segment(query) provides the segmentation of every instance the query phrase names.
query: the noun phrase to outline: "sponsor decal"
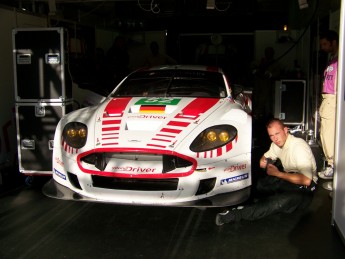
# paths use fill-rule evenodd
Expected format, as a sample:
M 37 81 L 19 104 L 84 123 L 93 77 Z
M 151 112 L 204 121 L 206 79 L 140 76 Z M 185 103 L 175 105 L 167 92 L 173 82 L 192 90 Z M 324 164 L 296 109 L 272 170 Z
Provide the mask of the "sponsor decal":
M 143 173 L 154 173 L 156 172 L 156 168 L 147 168 L 135 167 L 129 166 L 123 167 L 119 166 L 115 166 L 110 169 L 115 172 L 115 171 L 119 172 L 120 171 L 126 172 Z
M 228 184 L 240 181 L 247 179 L 248 179 L 249 175 L 247 172 L 246 174 L 244 174 L 228 178 L 224 179 L 221 180 L 220 183 L 222 185 Z
M 128 118 L 144 119 L 161 119 L 163 120 L 167 118 L 167 116 L 159 115 L 129 115 Z
M 64 163 L 63 162 L 60 158 L 56 157 L 54 158 L 56 163 L 63 167 L 64 167 Z
M 164 105 L 141 105 L 140 108 L 139 113 L 165 113 L 165 110 L 166 106 Z
M 182 99 L 172 98 L 143 98 L 139 100 L 134 104 L 137 105 L 172 105 L 177 105 L 180 101 Z
M 64 180 L 66 180 L 66 175 L 60 172 L 56 169 L 54 167 L 54 174 L 63 179 Z
M 239 171 L 246 169 L 247 165 L 246 163 L 242 163 L 244 164 L 240 164 L 232 165 L 229 167 L 223 170 L 226 172 L 230 172 Z

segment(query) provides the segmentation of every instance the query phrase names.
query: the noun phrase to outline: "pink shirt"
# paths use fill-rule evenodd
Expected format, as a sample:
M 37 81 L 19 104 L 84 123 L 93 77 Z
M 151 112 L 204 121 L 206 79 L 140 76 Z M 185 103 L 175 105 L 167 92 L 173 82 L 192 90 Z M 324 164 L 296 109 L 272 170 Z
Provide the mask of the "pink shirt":
M 331 94 L 335 94 L 336 92 L 337 74 L 338 58 L 337 56 L 330 60 L 330 61 L 327 67 L 324 72 L 323 92 L 324 93 Z

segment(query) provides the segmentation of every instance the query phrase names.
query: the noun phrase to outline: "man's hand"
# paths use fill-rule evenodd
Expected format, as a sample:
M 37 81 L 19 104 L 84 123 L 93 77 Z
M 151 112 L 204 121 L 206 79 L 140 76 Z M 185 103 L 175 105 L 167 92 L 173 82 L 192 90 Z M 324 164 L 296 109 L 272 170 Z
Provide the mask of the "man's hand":
M 262 156 L 262 158 L 260 160 L 259 165 L 260 163 L 260 168 L 264 168 L 262 169 L 266 168 L 267 164 L 267 162 L 266 157 Z
M 276 166 L 272 164 L 268 164 L 267 167 L 266 171 L 268 175 L 275 176 L 277 176 L 279 173 L 280 172 Z

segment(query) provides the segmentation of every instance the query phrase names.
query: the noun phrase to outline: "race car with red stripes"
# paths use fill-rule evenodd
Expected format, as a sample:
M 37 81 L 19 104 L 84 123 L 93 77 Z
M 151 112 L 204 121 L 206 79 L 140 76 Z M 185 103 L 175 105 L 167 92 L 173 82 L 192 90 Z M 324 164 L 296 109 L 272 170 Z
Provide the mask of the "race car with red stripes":
M 44 187 L 44 193 L 50 197 L 63 199 L 137 205 L 221 207 L 239 204 L 248 199 L 252 181 L 251 170 L 252 129 L 251 98 L 243 92 L 235 95 L 224 72 L 219 68 L 203 66 L 176 65 L 178 66 L 164 66 L 140 69 L 128 75 L 113 91 L 107 98 L 98 105 L 84 108 L 74 111 L 62 117 L 56 128 L 52 161 L 53 177 Z

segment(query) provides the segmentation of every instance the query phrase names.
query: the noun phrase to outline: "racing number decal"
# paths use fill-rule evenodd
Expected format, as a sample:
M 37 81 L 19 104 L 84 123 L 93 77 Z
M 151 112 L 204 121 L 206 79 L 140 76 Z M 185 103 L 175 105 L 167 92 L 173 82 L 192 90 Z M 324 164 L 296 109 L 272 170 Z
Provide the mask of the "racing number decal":
M 134 104 L 136 105 L 177 105 L 180 101 L 182 99 L 168 98 L 143 98 L 141 99 Z

